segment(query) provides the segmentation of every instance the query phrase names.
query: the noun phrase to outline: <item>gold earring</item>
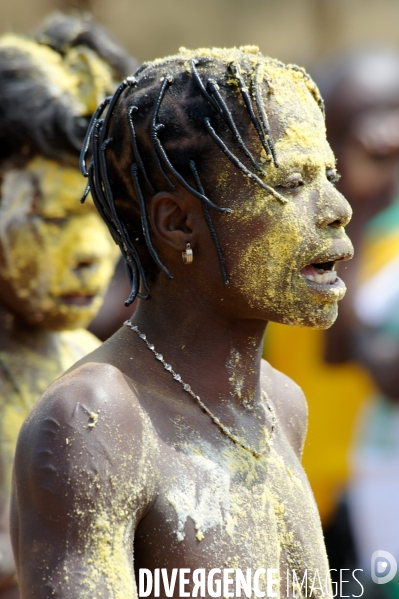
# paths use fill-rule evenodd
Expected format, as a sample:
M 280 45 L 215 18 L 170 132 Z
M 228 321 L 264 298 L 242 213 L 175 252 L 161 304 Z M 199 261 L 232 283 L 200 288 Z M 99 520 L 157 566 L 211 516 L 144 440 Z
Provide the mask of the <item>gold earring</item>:
M 193 261 L 193 251 L 190 246 L 190 243 L 187 243 L 186 246 L 186 250 L 182 252 L 182 255 L 183 263 L 187 265 L 191 264 Z

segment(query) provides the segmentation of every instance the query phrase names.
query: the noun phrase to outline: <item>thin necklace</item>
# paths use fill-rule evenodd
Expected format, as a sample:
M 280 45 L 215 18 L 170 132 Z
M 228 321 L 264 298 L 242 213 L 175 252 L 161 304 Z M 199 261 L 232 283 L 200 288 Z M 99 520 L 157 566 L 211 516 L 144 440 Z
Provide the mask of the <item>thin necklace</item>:
M 180 375 L 173 370 L 172 366 L 165 361 L 162 355 L 156 351 L 154 345 L 148 341 L 146 335 L 139 330 L 137 326 L 133 325 L 131 321 L 127 320 L 123 324 L 130 328 L 145 342 L 147 347 L 155 356 L 155 358 L 161 362 L 165 370 L 169 372 L 175 381 L 182 385 L 184 391 L 191 395 L 191 396 L 202 409 L 221 430 L 229 438 L 235 443 L 241 447 L 254 455 L 254 457 L 259 458 L 265 455 L 269 447 L 273 444 L 273 440 L 275 436 L 276 426 L 276 415 L 274 410 L 268 400 L 266 392 L 262 391 L 266 405 L 271 415 L 272 422 L 271 427 L 270 436 L 266 443 L 266 448 L 258 451 L 232 433 L 230 429 L 221 423 L 221 422 L 209 409 L 202 401 L 199 396 L 194 393 L 189 384 L 185 383 Z

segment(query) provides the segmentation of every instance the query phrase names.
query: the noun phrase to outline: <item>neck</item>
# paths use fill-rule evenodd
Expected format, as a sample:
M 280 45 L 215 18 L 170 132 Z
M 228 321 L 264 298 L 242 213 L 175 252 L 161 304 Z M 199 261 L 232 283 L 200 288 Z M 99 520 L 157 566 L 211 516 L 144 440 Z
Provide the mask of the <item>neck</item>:
M 182 292 L 176 304 L 176 295 L 171 302 L 164 294 L 159 294 L 149 301 L 141 301 L 132 321 L 146 335 L 148 340 L 181 377 L 186 383 L 190 384 L 195 393 L 199 394 L 209 406 L 225 401 L 238 408 L 249 407 L 259 402 L 260 394 L 260 375 L 263 339 L 266 323 L 258 320 L 225 318 L 222 311 L 215 311 L 200 298 L 188 292 Z
M 54 352 L 57 351 L 57 333 L 43 329 L 39 327 L 28 324 L 15 314 L 8 310 L 4 305 L 0 304 L 0 351 L 16 352 L 21 348 L 28 349 L 44 357 L 49 357 L 54 356 Z

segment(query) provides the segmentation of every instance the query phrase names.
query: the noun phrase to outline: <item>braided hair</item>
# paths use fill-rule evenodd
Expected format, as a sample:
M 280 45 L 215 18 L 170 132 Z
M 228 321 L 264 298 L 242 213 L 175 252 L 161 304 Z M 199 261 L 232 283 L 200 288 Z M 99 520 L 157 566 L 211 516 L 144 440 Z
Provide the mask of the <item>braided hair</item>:
M 266 161 L 278 168 L 279 164 L 263 98 L 273 91 L 268 79 L 268 67 L 287 69 L 303 79 L 305 86 L 324 113 L 323 103 L 316 86 L 303 69 L 263 57 L 255 46 L 229 50 L 216 48 L 191 51 L 182 48 L 178 55 L 143 64 L 134 74 L 123 81 L 114 93 L 99 106 L 90 124 L 82 150 L 80 164 L 82 173 L 88 180 L 82 203 L 90 191 L 97 208 L 124 256 L 132 291 L 124 305 L 129 306 L 137 296 L 147 300 L 150 296 L 149 280 L 153 267 L 145 268 L 143 263 L 150 256 L 153 262 L 169 279 L 173 278 L 167 267 L 162 263 L 152 242 L 146 206 L 147 200 L 159 191 L 166 189 L 173 191 L 178 183 L 201 202 L 204 216 L 214 243 L 224 284 L 229 282 L 222 250 L 213 222 L 211 210 L 226 213 L 232 212 L 229 208 L 219 206 L 210 198 L 207 190 L 216 153 L 221 153 L 247 178 L 264 189 L 279 201 L 285 203 L 286 199 L 264 181 L 264 165 L 255 158 L 252 148 L 254 135 L 261 145 Z M 136 242 L 144 240 L 147 252 L 145 256 Z M 90 152 L 91 156 L 89 166 L 87 159 Z

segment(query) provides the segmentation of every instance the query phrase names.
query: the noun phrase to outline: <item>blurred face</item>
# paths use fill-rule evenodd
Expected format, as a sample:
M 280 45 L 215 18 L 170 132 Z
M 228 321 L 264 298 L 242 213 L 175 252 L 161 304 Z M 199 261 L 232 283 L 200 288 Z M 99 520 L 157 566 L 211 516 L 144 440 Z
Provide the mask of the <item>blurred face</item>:
M 384 208 L 393 197 L 398 188 L 399 166 L 399 112 L 397 108 L 384 110 L 370 110 L 359 116 L 352 125 L 350 134 L 345 141 L 338 149 L 342 175 L 340 187 L 356 208 L 365 211 L 367 216 Z
M 100 219 L 91 201 L 81 206 L 79 199 L 82 193 L 82 178 L 78 170 L 37 156 L 23 169 L 17 169 L 6 172 L 2 183 L 0 205 L 0 302 L 18 317 L 31 324 L 54 330 L 70 329 L 86 326 L 97 312 L 110 279 L 118 253 L 105 225 Z
M 302 76 L 276 69 L 272 81 L 273 94 L 265 100 L 270 120 L 279 165 L 278 169 L 268 161 L 263 150 L 260 157 L 264 164 L 264 180 L 280 194 L 281 200 L 275 199 L 271 194 L 252 183 L 245 183 L 228 198 L 234 214 L 223 218 L 226 235 L 222 242 L 225 249 L 231 289 L 237 291 L 250 307 L 253 316 L 282 323 L 323 328 L 331 326 L 337 315 L 337 303 L 345 294 L 345 284 L 337 276 L 334 265 L 337 260 L 348 259 L 352 254 L 352 246 L 344 231 L 344 226 L 350 219 L 351 211 L 347 202 L 334 186 L 337 176 L 334 157 L 326 139 L 323 116 L 316 102 L 306 88 Z M 235 180 L 232 172 L 229 181 Z

